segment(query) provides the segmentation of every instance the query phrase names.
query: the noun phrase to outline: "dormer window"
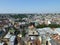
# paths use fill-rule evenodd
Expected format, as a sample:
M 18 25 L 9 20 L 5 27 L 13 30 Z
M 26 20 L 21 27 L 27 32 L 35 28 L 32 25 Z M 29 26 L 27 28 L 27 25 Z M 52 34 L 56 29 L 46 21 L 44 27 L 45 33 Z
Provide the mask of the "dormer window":
M 33 34 L 35 33 L 34 31 Z

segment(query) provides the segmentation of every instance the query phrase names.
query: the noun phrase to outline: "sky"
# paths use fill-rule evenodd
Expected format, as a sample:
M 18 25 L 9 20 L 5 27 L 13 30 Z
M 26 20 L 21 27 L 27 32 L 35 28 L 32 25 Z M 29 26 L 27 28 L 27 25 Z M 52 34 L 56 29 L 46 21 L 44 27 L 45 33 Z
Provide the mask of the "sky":
M 0 0 L 0 13 L 60 13 L 60 0 Z

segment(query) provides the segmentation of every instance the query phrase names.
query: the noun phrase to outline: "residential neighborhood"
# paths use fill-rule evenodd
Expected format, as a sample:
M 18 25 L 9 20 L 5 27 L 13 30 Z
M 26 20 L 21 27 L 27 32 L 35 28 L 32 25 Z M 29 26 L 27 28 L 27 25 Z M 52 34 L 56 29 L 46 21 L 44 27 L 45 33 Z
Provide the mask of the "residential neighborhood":
M 0 45 L 5 45 L 3 44 L 10 45 L 60 45 L 60 19 L 59 21 L 60 17 L 60 14 L 12 14 L 14 15 L 10 14 L 0 14 Z

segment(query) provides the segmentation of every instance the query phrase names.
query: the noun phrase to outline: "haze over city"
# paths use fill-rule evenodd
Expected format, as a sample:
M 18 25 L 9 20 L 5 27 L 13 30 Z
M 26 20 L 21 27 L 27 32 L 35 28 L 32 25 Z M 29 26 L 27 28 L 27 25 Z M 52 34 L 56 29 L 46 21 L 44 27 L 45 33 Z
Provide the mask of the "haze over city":
M 0 13 L 59 13 L 60 11 L 60 0 L 0 0 Z

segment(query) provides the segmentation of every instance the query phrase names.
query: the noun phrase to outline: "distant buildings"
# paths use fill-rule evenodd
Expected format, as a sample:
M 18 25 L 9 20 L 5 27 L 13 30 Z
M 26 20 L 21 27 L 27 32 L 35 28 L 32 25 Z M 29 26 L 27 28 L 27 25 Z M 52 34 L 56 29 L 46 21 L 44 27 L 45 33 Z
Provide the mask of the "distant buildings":
M 2 14 L 0 15 L 0 35 L 4 33 L 4 35 L 6 34 L 4 32 L 6 32 L 7 34 L 10 34 L 8 33 L 9 32 L 11 33 L 12 32 L 12 34 L 11 35 L 13 36 L 13 35 L 16 35 L 16 37 L 19 31 L 19 34 L 21 34 L 22 36 L 23 41 L 26 43 L 26 45 L 41 45 L 44 44 L 45 45 L 47 42 L 50 43 L 51 40 L 52 39 L 58 42 L 58 43 L 60 43 L 60 34 L 59 31 L 53 30 L 53 28 L 48 28 L 47 26 L 46 28 L 40 28 L 40 29 L 36 29 L 35 26 L 37 26 L 37 25 L 42 25 L 42 24 L 49 25 L 49 24 L 59 24 L 60 25 L 60 14 L 58 15 L 58 14 L 26 14 L 27 15 L 27 17 L 20 18 L 19 15 L 17 17 L 16 16 L 17 14 L 16 15 L 13 15 L 13 17 L 16 17 L 16 18 L 12 18 L 11 16 L 12 14 Z M 23 37 L 23 35 L 26 35 Z M 17 17 L 19 17 L 18 19 Z M 18 30 L 18 31 L 15 31 Z M 26 37 L 26 40 L 25 40 Z M 9 31 L 9 30 L 11 30 Z M 23 34 L 23 33 L 25 33 Z M 14 34 L 12 35 L 12 34 Z M 22 16 L 22 15 L 21 15 Z M 44 26 L 44 25 L 43 25 Z M 14 28 L 14 29 L 13 29 Z M 2 33 L 3 32 L 3 33 Z M 17 33 L 16 32 L 17 32 Z M 16 33 L 16 34 L 15 34 Z M 8 36 L 9 37 L 9 36 Z M 20 36 L 19 36 L 20 37 Z M 52 45 L 53 45 L 53 44 Z

